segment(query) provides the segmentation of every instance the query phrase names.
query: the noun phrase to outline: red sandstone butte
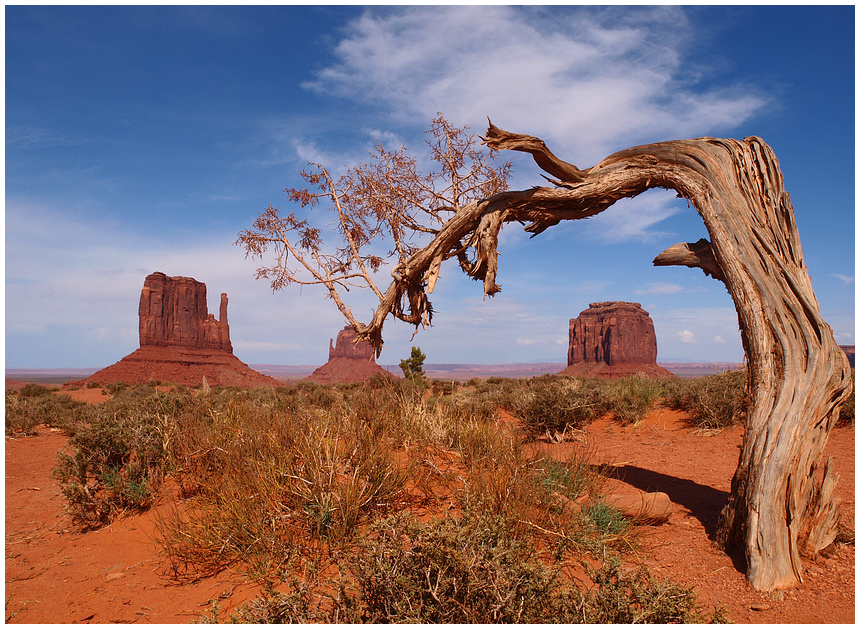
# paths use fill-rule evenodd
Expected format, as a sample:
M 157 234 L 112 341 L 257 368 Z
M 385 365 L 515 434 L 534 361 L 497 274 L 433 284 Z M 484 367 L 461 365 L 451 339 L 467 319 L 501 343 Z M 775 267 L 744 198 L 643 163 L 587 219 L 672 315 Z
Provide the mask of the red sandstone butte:
M 139 302 L 139 326 L 140 348 L 113 365 L 101 370 L 81 381 L 69 384 L 78 386 L 91 382 L 102 384 L 118 382 L 138 383 L 156 380 L 192 385 L 200 384 L 205 378 L 208 385 L 253 387 L 264 386 L 281 386 L 278 381 L 254 370 L 234 356 L 227 317 L 227 294 L 221 293 L 219 320 L 208 313 L 206 285 L 192 278 L 184 277 L 170 277 L 159 271 L 146 277 Z
M 314 371 L 306 380 L 321 383 L 348 382 L 364 381 L 374 375 L 379 374 L 396 377 L 392 374 L 375 363 L 373 349 L 370 343 L 365 341 L 355 343 L 356 334 L 352 327 L 348 325 L 338 333 L 335 345 L 330 339 L 329 357 L 328 362 Z
M 672 377 L 672 373 L 656 364 L 657 351 L 656 336 L 652 320 L 639 303 L 617 301 L 592 303 L 575 319 L 570 319 L 569 336 L 568 367 L 560 373 L 567 375 L 614 378 L 640 374 L 650 377 Z

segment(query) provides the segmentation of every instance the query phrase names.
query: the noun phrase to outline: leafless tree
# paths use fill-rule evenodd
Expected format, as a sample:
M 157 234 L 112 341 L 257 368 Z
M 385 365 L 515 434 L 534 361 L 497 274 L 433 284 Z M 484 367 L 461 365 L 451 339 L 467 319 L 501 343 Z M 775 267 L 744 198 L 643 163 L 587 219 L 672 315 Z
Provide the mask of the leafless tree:
M 830 460 L 822 461 L 823 448 L 851 386 L 849 363 L 822 317 L 803 258 L 792 206 L 775 154 L 761 138 L 679 140 L 634 147 L 609 156 L 595 166 L 582 170 L 556 157 L 539 138 L 504 131 L 491 124 L 483 141 L 491 150 L 527 151 L 547 174 L 551 186 L 502 192 L 509 165 L 492 171 L 467 142 L 471 179 L 453 177 L 444 200 L 416 173 L 403 180 L 392 171 L 414 173 L 414 164 L 401 153 L 389 154 L 379 149 L 381 170 L 362 166 L 335 185 L 325 170 L 305 178 L 326 188 L 321 195 L 291 189 L 290 198 L 306 205 L 325 195 L 334 201 L 346 245 L 330 256 L 322 256 L 319 232 L 291 214 L 285 220 L 271 207 L 259 217 L 254 230 L 241 233 L 240 240 L 249 255 L 261 256 L 270 244 L 279 249 L 276 265 L 258 270 L 258 276 L 271 279 L 274 290 L 299 279 L 286 266 L 288 252 L 314 276 L 310 282 L 323 284 L 359 334 L 381 352 L 383 324 L 389 314 L 417 326 L 429 323 L 433 311 L 429 299 L 443 261 L 456 256 L 464 273 L 483 282 L 485 295 L 496 294 L 498 235 L 503 223 L 520 221 L 535 235 L 563 220 L 581 219 L 600 213 L 621 198 L 634 197 L 651 188 L 673 189 L 699 211 L 711 239 L 674 245 L 656 257 L 654 264 L 696 267 L 725 284 L 736 305 L 747 365 L 747 407 L 743 409 L 744 441 L 728 504 L 721 515 L 718 538 L 725 548 L 737 544 L 745 549 L 748 582 L 761 591 L 792 587 L 802 580 L 801 554 L 814 555 L 835 540 L 839 504 L 834 494 L 836 479 Z M 368 324 L 357 322 L 339 295 L 356 278 L 374 290 L 380 304 Z M 384 292 L 370 281 L 382 258 L 361 253 L 371 239 L 385 232 L 395 240 L 392 281 Z M 461 161 L 444 159 L 451 151 L 450 129 L 441 117 L 435 119 L 433 137 L 441 141 L 433 155 L 447 177 L 462 170 Z M 433 239 L 420 246 L 415 236 L 425 234 Z M 378 186 L 383 180 L 392 192 L 382 192 Z M 298 236 L 297 245 L 288 241 L 292 232 Z
M 499 163 L 496 152 L 480 151 L 477 139 L 464 128 L 454 127 L 439 113 L 428 129 L 430 158 L 437 170 L 424 174 L 420 173 L 415 159 L 406 154 L 405 148 L 389 152 L 379 142 L 370 154 L 371 160 L 356 167 L 347 167 L 345 175 L 335 179 L 323 165 L 311 164 L 313 170 L 300 173 L 311 187 L 286 189 L 288 199 L 303 208 L 316 206 L 323 201 L 329 202 L 337 220 L 333 225 L 341 241 L 327 252 L 320 228 L 290 212 L 285 216 L 271 204 L 259 215 L 251 229 L 241 232 L 237 243 L 245 248 L 246 256 L 262 259 L 270 247 L 276 253 L 273 265 L 257 268 L 256 279 L 269 279 L 273 292 L 291 284 L 322 285 L 350 324 L 361 334 L 367 329 L 355 317 L 344 295 L 352 288 L 370 289 L 387 308 L 386 312 L 405 322 L 426 327 L 432 319 L 432 308 L 425 294 L 433 290 L 443 258 L 457 257 L 466 269 L 470 268 L 469 250 L 473 245 L 466 239 L 443 256 L 417 280 L 401 274 L 412 257 L 421 250 L 422 242 L 437 237 L 441 229 L 464 207 L 497 194 L 506 188 L 511 169 L 511 162 Z M 400 278 L 395 289 L 383 293 L 378 286 L 377 271 L 386 263 L 393 264 L 392 276 Z M 376 343 L 377 355 L 382 349 L 380 324 Z

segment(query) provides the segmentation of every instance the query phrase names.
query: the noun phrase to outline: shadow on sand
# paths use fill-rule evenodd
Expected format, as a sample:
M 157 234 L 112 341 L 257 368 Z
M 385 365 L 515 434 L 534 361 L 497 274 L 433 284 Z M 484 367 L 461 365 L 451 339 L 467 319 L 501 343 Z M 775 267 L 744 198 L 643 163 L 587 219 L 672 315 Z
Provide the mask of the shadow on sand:
M 729 493 L 686 479 L 668 475 L 632 465 L 622 465 L 620 466 L 601 466 L 600 473 L 605 476 L 618 479 L 625 483 L 642 491 L 649 492 L 661 491 L 667 494 L 672 502 L 689 510 L 690 514 L 701 522 L 709 539 L 714 541 L 720 514 L 724 506 L 728 503 Z M 742 551 L 733 550 L 728 554 L 739 571 L 745 572 L 745 559 Z

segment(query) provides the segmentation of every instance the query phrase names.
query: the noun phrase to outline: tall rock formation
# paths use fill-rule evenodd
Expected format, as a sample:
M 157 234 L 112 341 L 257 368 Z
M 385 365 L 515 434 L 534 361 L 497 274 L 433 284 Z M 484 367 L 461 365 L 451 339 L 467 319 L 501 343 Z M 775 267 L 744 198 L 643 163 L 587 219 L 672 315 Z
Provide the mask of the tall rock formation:
M 68 385 L 79 385 L 90 382 L 102 384 L 118 382 L 143 383 L 155 380 L 185 384 L 191 386 L 201 384 L 205 378 L 208 385 L 256 387 L 261 386 L 279 386 L 280 382 L 254 370 L 234 356 L 227 316 L 227 294 L 222 292 L 218 319 L 208 312 L 206 285 L 192 278 L 184 277 L 170 277 L 159 271 L 146 276 L 139 303 L 139 328 L 140 348 L 116 363 L 81 381 Z
M 570 319 L 569 334 L 568 366 L 561 374 L 606 377 L 622 377 L 638 373 L 653 377 L 673 376 L 670 372 L 656 364 L 657 351 L 656 336 L 652 320 L 639 303 L 617 301 L 593 303 L 575 319 Z
M 356 334 L 351 326 L 347 326 L 337 334 L 336 345 L 330 338 L 329 357 L 328 362 L 314 371 L 306 380 L 322 383 L 363 381 L 376 374 L 395 376 L 375 363 L 372 345 L 368 342 L 364 341 L 356 343 Z
M 220 321 L 208 313 L 206 285 L 192 278 L 184 277 L 169 277 L 159 271 L 146 277 L 141 294 L 139 308 L 140 346 L 177 347 L 232 351 L 227 320 L 227 293 L 221 293 Z

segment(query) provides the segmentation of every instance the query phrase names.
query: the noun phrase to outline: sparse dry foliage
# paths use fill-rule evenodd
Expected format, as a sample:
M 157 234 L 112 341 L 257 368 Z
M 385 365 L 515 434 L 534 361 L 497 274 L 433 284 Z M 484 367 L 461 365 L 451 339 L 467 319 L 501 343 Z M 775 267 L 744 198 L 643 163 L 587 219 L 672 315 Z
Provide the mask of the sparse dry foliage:
M 331 203 L 330 209 L 337 217 L 333 225 L 339 242 L 333 245 L 324 241 L 322 229 L 291 211 L 284 216 L 278 208 L 270 204 L 257 218 L 252 228 L 241 232 L 236 243 L 244 248 L 247 256 L 262 259 L 270 249 L 275 253 L 275 263 L 258 267 L 256 278 L 269 280 L 274 292 L 290 285 L 322 285 L 352 326 L 362 332 L 365 327 L 353 315 L 350 305 L 344 301 L 344 293 L 352 288 L 370 288 L 381 301 L 388 301 L 395 318 L 417 325 L 429 325 L 432 314 L 424 292 L 432 292 L 442 260 L 456 256 L 464 266 L 474 265 L 467 252 L 476 245 L 467 239 L 436 263 L 423 277 L 406 284 L 390 298 L 379 289 L 377 273 L 384 264 L 392 264 L 391 276 L 398 278 L 410 258 L 431 238 L 437 236 L 441 227 L 465 205 L 505 190 L 511 169 L 511 162 L 499 163 L 495 151 L 481 151 L 476 146 L 478 140 L 465 129 L 453 126 L 439 113 L 428 129 L 430 157 L 436 169 L 424 175 L 420 172 L 415 158 L 407 155 L 405 147 L 391 151 L 378 142 L 370 154 L 370 162 L 347 167 L 344 175 L 336 177 L 322 164 L 309 164 L 313 169 L 300 173 L 309 187 L 286 189 L 287 198 L 302 208 L 314 208 L 323 203 Z

